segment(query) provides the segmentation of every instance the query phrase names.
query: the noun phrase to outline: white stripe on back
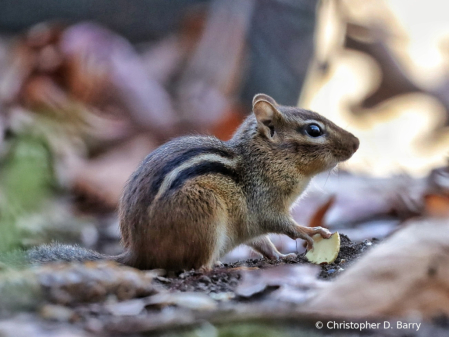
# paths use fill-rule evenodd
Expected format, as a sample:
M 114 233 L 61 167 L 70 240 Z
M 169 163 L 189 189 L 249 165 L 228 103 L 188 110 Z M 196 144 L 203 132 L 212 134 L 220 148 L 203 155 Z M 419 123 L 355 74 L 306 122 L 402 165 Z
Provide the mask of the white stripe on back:
M 174 169 L 165 176 L 164 179 L 154 200 L 156 200 L 165 193 L 175 179 L 178 177 L 179 173 L 188 168 L 196 165 L 202 162 L 218 162 L 224 165 L 234 168 L 236 163 L 236 159 L 229 159 L 216 154 L 202 154 L 191 159 L 183 163 L 179 166 Z

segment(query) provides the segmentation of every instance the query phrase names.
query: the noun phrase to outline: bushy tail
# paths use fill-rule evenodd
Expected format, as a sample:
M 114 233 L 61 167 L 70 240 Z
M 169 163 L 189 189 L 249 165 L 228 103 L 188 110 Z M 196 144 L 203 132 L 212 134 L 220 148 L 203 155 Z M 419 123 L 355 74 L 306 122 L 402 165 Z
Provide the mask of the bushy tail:
M 34 264 L 40 264 L 60 261 L 65 262 L 69 262 L 76 261 L 80 262 L 87 261 L 92 261 L 108 259 L 113 259 L 113 257 L 109 257 L 94 251 L 75 245 L 53 244 L 43 245 L 35 247 L 31 249 L 26 252 L 28 262 Z

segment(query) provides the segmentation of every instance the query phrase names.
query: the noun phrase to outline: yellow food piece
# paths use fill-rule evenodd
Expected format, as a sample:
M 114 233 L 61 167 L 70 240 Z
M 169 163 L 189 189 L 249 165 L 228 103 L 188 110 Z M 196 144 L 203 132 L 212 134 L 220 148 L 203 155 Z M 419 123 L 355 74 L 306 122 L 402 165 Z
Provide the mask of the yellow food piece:
M 312 238 L 314 242 L 313 249 L 309 250 L 305 255 L 309 262 L 316 263 L 314 264 L 330 263 L 334 262 L 337 257 L 340 250 L 340 237 L 338 232 L 334 232 L 329 239 L 325 239 L 319 234 L 315 234 Z

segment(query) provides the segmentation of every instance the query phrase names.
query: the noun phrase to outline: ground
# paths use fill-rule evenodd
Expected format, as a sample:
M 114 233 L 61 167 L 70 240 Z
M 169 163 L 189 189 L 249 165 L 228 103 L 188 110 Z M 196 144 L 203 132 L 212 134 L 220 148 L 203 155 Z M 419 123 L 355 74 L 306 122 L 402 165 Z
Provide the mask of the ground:
M 178 277 L 166 278 L 160 278 L 162 283 L 168 290 L 175 291 L 197 291 L 209 293 L 214 292 L 234 292 L 239 282 L 241 269 L 245 268 L 269 268 L 275 266 L 286 264 L 304 264 L 309 263 L 302 253 L 294 259 L 268 260 L 264 258 L 260 259 L 250 259 L 243 261 L 239 261 L 214 268 L 211 272 L 204 273 L 197 271 L 192 271 L 181 273 Z M 372 241 L 366 240 L 360 243 L 353 243 L 345 234 L 340 234 L 341 243 L 340 252 L 334 263 L 321 265 L 321 271 L 318 276 L 320 279 L 327 280 L 333 279 L 341 273 L 369 248 L 379 241 L 375 237 Z
M 143 272 L 114 264 L 75 264 L 67 266 L 51 267 L 37 276 L 44 291 L 44 301 L 28 313 L 10 311 L 0 323 L 0 336 L 12 336 L 118 336 L 122 335 L 133 336 L 155 335 L 159 336 L 286 336 L 428 336 L 445 336 L 449 325 L 447 317 L 439 317 L 431 324 L 422 324 L 419 330 L 351 329 L 327 329 L 328 320 L 304 312 L 310 294 L 348 270 L 363 254 L 379 243 L 374 239 L 356 243 L 341 233 L 341 249 L 336 261 L 332 264 L 317 266 L 309 264 L 302 253 L 295 259 L 283 259 L 276 261 L 261 259 L 252 259 L 221 265 L 208 272 L 188 271 L 170 275 L 160 271 Z M 317 330 L 318 322 L 322 320 L 324 327 Z M 396 328 L 396 320 L 388 321 Z M 379 321 L 381 327 L 384 321 Z

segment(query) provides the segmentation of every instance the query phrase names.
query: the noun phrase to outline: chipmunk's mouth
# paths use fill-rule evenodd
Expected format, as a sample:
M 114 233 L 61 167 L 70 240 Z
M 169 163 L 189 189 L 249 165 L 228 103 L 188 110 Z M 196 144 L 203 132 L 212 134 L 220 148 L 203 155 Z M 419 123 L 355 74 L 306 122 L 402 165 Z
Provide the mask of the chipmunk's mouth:
M 335 154 L 336 164 L 343 162 L 351 158 L 352 156 L 355 152 L 345 151 L 347 152 L 341 152 L 337 154 Z
M 334 156 L 337 160 L 337 162 L 342 162 L 347 160 L 351 158 L 358 149 L 360 144 L 360 143 L 357 137 L 353 136 L 352 136 L 350 140 L 343 146 L 333 151 L 334 152 L 333 154 Z

